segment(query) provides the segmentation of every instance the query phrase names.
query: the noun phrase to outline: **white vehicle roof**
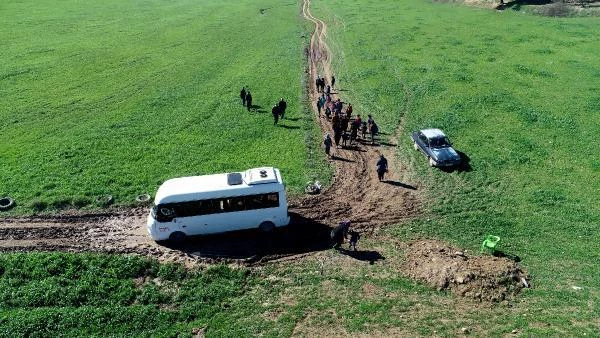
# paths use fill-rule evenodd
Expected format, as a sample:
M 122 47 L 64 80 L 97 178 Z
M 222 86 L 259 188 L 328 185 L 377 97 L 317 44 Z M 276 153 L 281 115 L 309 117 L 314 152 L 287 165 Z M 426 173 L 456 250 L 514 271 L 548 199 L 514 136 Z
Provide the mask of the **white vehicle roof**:
M 431 128 L 433 129 L 427 129 L 421 130 L 421 133 L 426 137 L 429 139 L 440 138 L 446 137 L 446 136 L 442 131 L 442 130 L 435 128 Z
M 155 205 L 162 204 L 207 199 L 223 197 L 229 197 L 255 193 L 258 194 L 283 190 L 283 183 L 279 169 L 271 167 L 256 168 L 250 169 L 243 172 L 235 173 L 226 173 L 186 177 L 170 179 L 164 182 L 159 188 L 156 194 L 155 201 Z

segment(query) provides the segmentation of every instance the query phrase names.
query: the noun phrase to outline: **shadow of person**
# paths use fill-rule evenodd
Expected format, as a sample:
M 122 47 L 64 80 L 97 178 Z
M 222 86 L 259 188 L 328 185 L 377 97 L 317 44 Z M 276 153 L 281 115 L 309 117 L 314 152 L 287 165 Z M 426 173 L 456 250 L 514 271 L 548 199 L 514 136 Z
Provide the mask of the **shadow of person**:
M 383 146 L 393 147 L 397 147 L 397 144 L 395 144 L 383 141 L 380 141 L 379 144 Z
M 336 156 L 337 155 L 332 155 L 331 159 L 333 160 L 345 162 L 354 162 L 356 161 L 352 160 Z
M 278 126 L 286 129 L 300 129 L 300 127 L 298 126 L 290 126 L 282 124 L 278 124 Z
M 368 261 L 372 265 L 377 261 L 386 259 L 379 252 L 370 250 L 364 251 L 359 250 L 355 251 L 349 250 L 339 247 L 337 250 L 342 254 L 346 255 L 355 259 L 362 261 Z
M 288 226 L 277 228 L 269 233 L 263 233 L 257 229 L 245 230 L 210 235 L 190 236 L 181 243 L 164 242 L 159 244 L 197 258 L 213 258 L 242 261 L 249 263 L 257 261 L 265 261 L 286 256 L 326 250 L 331 248 L 330 237 L 331 228 L 327 225 L 291 212 L 290 213 L 291 220 Z
M 412 190 L 416 190 L 418 189 L 414 186 L 400 182 L 396 181 L 387 180 L 383 180 L 382 182 L 388 184 Z

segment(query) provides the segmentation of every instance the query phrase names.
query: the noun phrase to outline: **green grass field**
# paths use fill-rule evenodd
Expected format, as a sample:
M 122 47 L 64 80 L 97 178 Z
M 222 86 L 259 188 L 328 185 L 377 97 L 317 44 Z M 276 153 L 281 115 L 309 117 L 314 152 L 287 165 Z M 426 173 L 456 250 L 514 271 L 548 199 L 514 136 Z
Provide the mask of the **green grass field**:
M 486 233 L 502 236 L 501 250 L 520 256 L 533 277 L 535 288 L 524 295 L 530 309 L 541 312 L 536 319 L 550 324 L 547 328 L 532 329 L 531 333 L 585 332 L 599 334 L 599 296 L 600 278 L 597 272 L 600 255 L 600 208 L 596 200 L 600 191 L 598 145 L 600 130 L 599 98 L 600 60 L 596 57 L 600 51 L 599 21 L 594 19 L 556 19 L 408 0 L 399 6 L 393 1 L 367 5 L 358 2 L 334 1 L 316 7 L 330 24 L 329 31 L 337 58 L 334 64 L 340 85 L 350 89 L 350 100 L 357 105 L 357 111 L 371 112 L 387 132 L 393 132 L 399 117 L 403 117 L 402 133 L 399 137 L 398 158 L 414 170 L 412 178 L 427 186 L 427 215 L 414 223 L 390 231 L 401 238 L 429 236 L 448 240 L 476 251 Z M 427 127 L 439 127 L 446 131 L 458 149 L 470 157 L 471 171 L 449 173 L 428 168 L 425 158 L 411 149 L 410 131 Z M 581 286 L 585 292 L 575 292 L 571 286 Z M 382 21 L 379 12 L 387 13 Z
M 270 165 L 281 168 L 291 192 L 300 191 L 307 180 L 319 176 L 326 181 L 329 174 L 323 159 L 306 150 L 314 146 L 316 128 L 304 105 L 302 52 L 309 36 L 296 3 L 237 1 L 214 2 L 210 1 L 134 1 L 80 2 L 27 1 L 6 3 L 0 7 L 2 46 L 0 72 L 0 133 L 4 142 L 0 150 L 0 195 L 13 197 L 19 206 L 12 212 L 19 214 L 73 207 L 94 209 L 96 197 L 111 194 L 119 205 L 135 204 L 135 196 L 144 193 L 153 194 L 161 182 L 172 177 L 241 170 L 252 167 Z M 270 108 L 284 96 L 288 103 L 287 120 L 274 128 Z M 239 93 L 242 86 L 249 86 L 259 112 L 247 113 L 240 104 Z
M 525 336 L 600 336 L 600 279 L 598 275 L 600 208 L 596 201 L 599 190 L 600 76 L 600 22 L 594 18 L 550 19 L 511 11 L 501 12 L 414 0 L 366 2 L 333 0 L 312 2 L 312 13 L 326 21 L 337 81 L 358 114 L 372 113 L 385 134 L 393 133 L 403 118 L 396 156 L 409 168 L 406 179 L 424 186 L 425 214 L 413 222 L 386 230 L 401 241 L 423 236 L 442 239 L 476 252 L 485 234 L 501 235 L 500 250 L 520 257 L 535 286 L 507 304 L 482 304 L 440 293 L 399 276 L 399 256 L 392 244 L 364 238 L 360 247 L 380 252 L 386 259 L 373 265 L 345 258 L 333 251 L 302 260 L 246 270 L 217 266 L 201 271 L 186 271 L 179 267 L 128 257 L 60 254 L 7 254 L 0 256 L 0 336 L 92 335 L 191 336 L 193 328 L 204 328 L 207 336 L 266 336 L 369 334 L 386 336 L 457 335 L 464 326 L 478 336 L 501 336 L 515 329 Z M 46 202 L 50 211 L 74 203 L 91 209 L 96 195 L 113 194 L 118 204 L 129 205 L 138 193 L 152 192 L 166 177 L 240 169 L 269 162 L 283 169 L 293 192 L 314 175 L 328 176 L 318 145 L 317 131 L 306 111 L 302 51 L 308 39 L 307 25 L 300 20 L 298 3 L 261 2 L 105 2 L 96 4 L 69 1 L 10 3 L 0 6 L 2 44 L 0 74 L 0 131 L 6 146 L 0 147 L 0 195 L 12 195 L 20 204 L 12 214 L 31 213 L 36 201 Z M 426 159 L 412 150 L 408 132 L 423 127 L 442 127 L 458 148 L 470 157 L 471 170 L 448 173 L 427 167 Z M 257 104 L 267 110 L 282 95 L 288 98 L 290 119 L 283 124 L 296 129 L 273 128 L 270 113 L 245 113 L 236 99 L 241 85 L 249 85 Z

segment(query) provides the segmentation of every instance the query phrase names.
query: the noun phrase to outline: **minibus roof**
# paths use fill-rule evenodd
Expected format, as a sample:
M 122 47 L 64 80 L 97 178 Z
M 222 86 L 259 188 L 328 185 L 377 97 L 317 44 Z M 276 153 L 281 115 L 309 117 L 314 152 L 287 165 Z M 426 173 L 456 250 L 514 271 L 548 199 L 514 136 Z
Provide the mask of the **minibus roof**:
M 165 181 L 159 188 L 156 194 L 155 200 L 155 204 L 162 204 L 221 197 L 248 194 L 252 194 L 252 192 L 261 193 L 281 190 L 279 189 L 273 189 L 273 185 L 281 185 L 283 184 L 279 169 L 271 167 L 264 167 L 250 169 L 239 173 L 242 177 L 241 181 L 230 184 L 232 180 L 228 180 L 228 174 L 226 173 L 196 176 L 175 178 Z

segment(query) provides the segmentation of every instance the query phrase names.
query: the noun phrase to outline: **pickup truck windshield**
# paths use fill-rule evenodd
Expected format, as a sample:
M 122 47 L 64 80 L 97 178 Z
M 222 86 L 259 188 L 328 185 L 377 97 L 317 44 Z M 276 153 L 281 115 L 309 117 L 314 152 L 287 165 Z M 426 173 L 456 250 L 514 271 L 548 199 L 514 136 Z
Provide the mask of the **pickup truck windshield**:
M 433 148 L 440 148 L 449 147 L 450 145 L 450 143 L 447 138 L 439 138 L 435 139 L 431 139 L 430 143 L 430 147 Z

